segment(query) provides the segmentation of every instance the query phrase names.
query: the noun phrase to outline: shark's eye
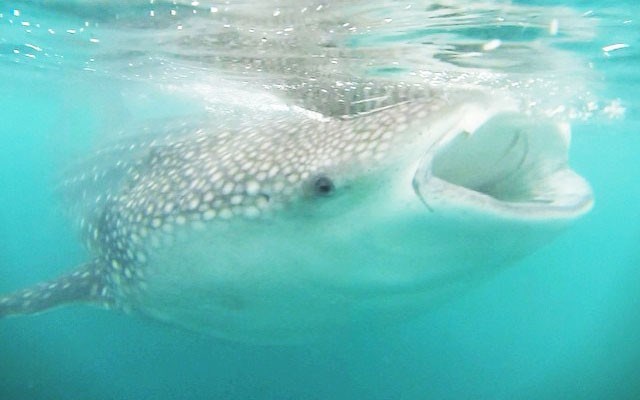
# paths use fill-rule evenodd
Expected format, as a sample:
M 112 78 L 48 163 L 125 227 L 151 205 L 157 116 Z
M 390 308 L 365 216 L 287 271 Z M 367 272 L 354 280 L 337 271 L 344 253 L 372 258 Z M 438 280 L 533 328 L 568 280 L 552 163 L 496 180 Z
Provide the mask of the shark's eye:
M 331 179 L 324 175 L 320 175 L 313 178 L 312 185 L 314 194 L 321 196 L 326 196 L 331 194 L 334 190 L 334 185 Z

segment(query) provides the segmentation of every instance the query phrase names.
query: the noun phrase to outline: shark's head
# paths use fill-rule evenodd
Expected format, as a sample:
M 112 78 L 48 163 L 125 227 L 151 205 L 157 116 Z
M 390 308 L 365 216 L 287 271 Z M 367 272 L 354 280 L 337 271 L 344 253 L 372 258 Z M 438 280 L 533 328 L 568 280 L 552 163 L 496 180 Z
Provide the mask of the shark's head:
M 269 199 L 269 209 L 297 211 L 309 218 L 334 213 L 342 218 L 352 212 L 361 213 L 371 208 L 378 217 L 386 211 L 395 216 L 404 209 L 429 215 L 456 212 L 466 215 L 474 214 L 521 221 L 568 221 L 588 211 L 592 204 L 592 194 L 588 184 L 568 166 L 568 154 L 571 132 L 568 123 L 531 117 L 521 112 L 508 100 L 495 100 L 485 93 L 466 92 L 455 96 L 421 99 L 391 106 L 352 118 L 325 121 L 284 119 L 267 125 L 266 131 L 255 131 L 255 125 L 237 135 L 231 142 L 244 142 L 245 151 L 237 152 L 238 143 L 229 144 L 229 151 L 234 153 L 238 161 L 231 169 L 242 171 L 234 183 L 242 194 L 247 195 L 246 185 L 259 195 Z M 243 168 L 242 161 L 249 158 L 249 168 Z

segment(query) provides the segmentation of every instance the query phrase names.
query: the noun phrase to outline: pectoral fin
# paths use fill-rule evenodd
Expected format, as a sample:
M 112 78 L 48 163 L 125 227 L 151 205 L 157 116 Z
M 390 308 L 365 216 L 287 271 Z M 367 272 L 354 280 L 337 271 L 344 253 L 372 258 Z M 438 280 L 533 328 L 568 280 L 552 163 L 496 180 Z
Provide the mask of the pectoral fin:
M 55 307 L 74 302 L 89 302 L 100 303 L 108 306 L 113 303 L 111 292 L 107 283 L 105 269 L 100 260 L 94 260 L 69 273 L 52 280 L 39 283 L 35 285 L 0 297 L 0 318 L 11 315 L 37 313 Z

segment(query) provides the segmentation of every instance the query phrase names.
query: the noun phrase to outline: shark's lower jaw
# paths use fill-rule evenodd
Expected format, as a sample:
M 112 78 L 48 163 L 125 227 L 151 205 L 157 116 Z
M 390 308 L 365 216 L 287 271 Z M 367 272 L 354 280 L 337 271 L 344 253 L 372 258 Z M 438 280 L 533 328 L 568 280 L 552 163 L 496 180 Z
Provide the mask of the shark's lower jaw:
M 568 166 L 568 153 L 570 138 L 569 125 L 552 122 L 541 122 L 513 112 L 495 114 L 472 132 L 454 132 L 445 136 L 432 151 L 425 155 L 414 177 L 413 185 L 415 190 L 422 200 L 432 211 L 449 210 L 463 211 L 467 214 L 485 214 L 494 217 L 529 220 L 569 220 L 588 212 L 593 203 L 592 192 L 587 182 Z

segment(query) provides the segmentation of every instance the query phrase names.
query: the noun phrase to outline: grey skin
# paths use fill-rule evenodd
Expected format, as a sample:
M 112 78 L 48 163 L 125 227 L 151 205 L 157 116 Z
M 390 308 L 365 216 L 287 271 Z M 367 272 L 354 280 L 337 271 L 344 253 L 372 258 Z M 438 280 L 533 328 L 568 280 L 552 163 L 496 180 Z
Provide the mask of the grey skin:
M 83 231 L 96 258 L 68 274 L 0 298 L 0 316 L 34 313 L 72 302 L 87 302 L 138 313 L 193 330 L 241 341 L 280 342 L 318 336 L 355 321 L 392 321 L 410 317 L 453 290 L 477 280 L 540 247 L 569 222 L 589 210 L 593 201 L 589 185 L 568 167 L 569 129 L 565 124 L 530 119 L 509 102 L 484 93 L 469 91 L 446 95 L 430 92 L 424 96 L 407 96 L 355 111 L 347 117 L 321 116 L 292 111 L 227 128 L 213 121 L 194 123 L 146 139 L 101 150 L 85 171 L 63 183 L 78 205 Z M 114 154 L 121 158 L 110 164 L 98 160 L 111 160 Z

